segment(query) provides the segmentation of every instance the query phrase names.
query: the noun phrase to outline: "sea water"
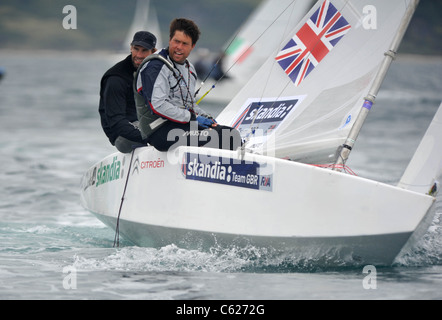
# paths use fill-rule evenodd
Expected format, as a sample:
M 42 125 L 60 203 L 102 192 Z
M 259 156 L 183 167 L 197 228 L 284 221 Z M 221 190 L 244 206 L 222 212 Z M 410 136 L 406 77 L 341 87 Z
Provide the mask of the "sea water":
M 0 217 L 0 299 L 77 299 L 232 300 L 351 299 L 442 299 L 442 206 L 440 196 L 436 205 L 436 214 L 430 228 L 409 254 L 398 257 L 393 266 L 364 270 L 362 266 L 322 267 L 309 259 L 298 260 L 294 257 L 276 257 L 261 249 L 250 247 L 207 252 L 183 249 L 171 244 L 160 249 L 138 247 L 121 238 L 119 247 L 114 247 L 115 233 L 80 206 L 79 196 L 81 175 L 94 163 L 114 151 L 101 129 L 98 113 L 99 83 L 101 76 L 119 57 L 101 53 L 24 53 L 2 51 L 0 55 L 0 66 L 6 69 L 6 76 L 0 81 L 0 150 L 1 154 Z M 393 65 L 347 164 L 358 175 L 390 184 L 398 182 L 442 99 L 442 60 L 414 57 L 400 57 Z M 200 104 L 215 115 L 222 109 L 222 105 L 205 105 Z

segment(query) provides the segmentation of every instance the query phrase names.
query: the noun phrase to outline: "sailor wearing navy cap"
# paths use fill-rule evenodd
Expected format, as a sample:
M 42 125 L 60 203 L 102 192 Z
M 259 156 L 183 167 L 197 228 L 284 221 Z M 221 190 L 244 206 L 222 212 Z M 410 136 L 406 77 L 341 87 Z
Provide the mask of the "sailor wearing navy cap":
M 147 141 L 142 138 L 138 125 L 137 113 L 134 100 L 133 85 L 133 76 L 139 66 L 145 58 L 155 52 L 157 40 L 154 34 L 147 31 L 140 31 L 135 33 L 133 40 L 130 45 L 131 54 L 108 70 L 102 77 L 100 85 L 100 94 L 99 111 L 102 127 L 111 144 L 115 146 L 121 153 L 130 153 L 134 148 L 147 145 Z

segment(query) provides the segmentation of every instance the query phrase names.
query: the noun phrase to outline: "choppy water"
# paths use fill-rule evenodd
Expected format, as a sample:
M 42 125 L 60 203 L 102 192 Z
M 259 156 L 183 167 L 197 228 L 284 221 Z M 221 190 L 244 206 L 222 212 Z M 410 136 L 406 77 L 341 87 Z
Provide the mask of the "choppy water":
M 0 299 L 267 299 L 442 299 L 442 204 L 438 198 L 436 218 L 423 239 L 416 244 L 412 253 L 398 258 L 393 267 L 377 269 L 376 289 L 364 290 L 364 274 L 361 267 L 344 266 L 326 269 L 315 266 L 315 261 L 299 260 L 294 257 L 275 257 L 265 251 L 252 248 L 207 252 L 185 250 L 172 245 L 158 249 L 136 247 L 123 239 L 118 249 L 113 247 L 114 233 L 81 207 L 79 199 L 79 181 L 84 171 L 101 158 L 114 151 L 103 134 L 98 119 L 98 92 L 100 76 L 116 60 L 109 56 L 97 54 L 35 53 L 0 52 L 0 66 L 6 68 L 6 76 L 0 83 L 0 146 L 2 169 L 0 173 Z M 393 184 L 398 181 L 442 99 L 442 59 L 402 58 L 395 62 L 348 163 L 358 175 Z M 205 106 L 216 114 L 220 106 Z

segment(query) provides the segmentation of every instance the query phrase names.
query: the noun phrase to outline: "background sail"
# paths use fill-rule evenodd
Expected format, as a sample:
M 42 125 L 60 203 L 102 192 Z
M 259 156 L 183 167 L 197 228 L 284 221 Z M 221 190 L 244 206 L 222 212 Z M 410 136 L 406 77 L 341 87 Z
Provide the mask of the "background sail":
M 337 148 L 344 142 L 356 118 L 386 52 L 394 37 L 410 1 L 398 0 L 383 1 L 379 0 L 319 0 L 304 18 L 289 34 L 280 46 L 276 47 L 266 62 L 217 118 L 219 122 L 237 126 L 243 135 L 251 138 L 248 146 L 252 152 L 263 152 L 283 158 L 312 163 L 334 163 Z M 304 45 L 306 52 L 301 62 L 293 69 L 305 74 L 301 81 L 293 81 L 294 76 L 289 74 L 277 60 L 294 41 L 299 46 L 300 33 L 309 25 L 316 25 L 317 28 L 330 27 L 336 12 L 345 20 L 328 30 L 317 30 L 321 37 L 312 33 Z M 322 38 L 332 34 L 342 26 L 346 28 L 337 41 L 330 44 L 330 36 L 326 41 Z M 330 48 L 318 61 L 314 55 L 319 46 Z M 250 121 L 244 124 L 239 120 L 241 117 Z M 288 112 L 277 113 L 278 108 Z M 323 22 L 317 23 L 320 15 Z M 273 122 L 269 128 L 268 122 Z
M 148 31 L 154 34 L 157 38 L 157 43 L 156 48 L 161 49 L 162 47 L 161 34 L 157 14 L 151 0 L 137 0 L 134 17 L 130 28 L 127 34 L 123 44 L 123 50 L 127 51 L 135 33 L 138 31 Z
M 236 34 L 229 39 L 221 50 L 220 54 L 225 53 L 222 60 L 222 71 L 227 72 L 227 76 L 216 84 L 216 90 L 213 90 L 203 99 L 207 101 L 229 102 L 247 82 L 248 79 L 259 69 L 276 47 L 280 45 L 289 32 L 293 29 L 313 5 L 314 0 L 264 0 L 260 4 L 250 16 L 242 25 Z M 205 82 L 208 86 L 203 88 L 201 92 L 206 92 L 215 81 L 212 79 Z M 220 56 L 218 56 L 210 63 L 209 70 Z M 205 75 L 199 73 L 197 74 L 203 79 Z

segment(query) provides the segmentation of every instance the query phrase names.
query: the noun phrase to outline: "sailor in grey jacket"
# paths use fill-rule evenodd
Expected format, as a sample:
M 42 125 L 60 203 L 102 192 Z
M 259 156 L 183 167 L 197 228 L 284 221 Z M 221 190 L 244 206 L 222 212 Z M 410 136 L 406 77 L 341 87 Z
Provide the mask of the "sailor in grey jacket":
M 241 141 L 238 131 L 232 128 L 218 125 L 215 120 L 196 104 L 195 95 L 195 89 L 197 77 L 194 66 L 187 60 L 187 56 L 194 47 L 196 42 L 186 32 L 190 29 L 191 33 L 198 29 L 192 21 L 184 19 L 175 19 L 171 25 L 178 29 L 171 30 L 171 37 L 169 41 L 169 47 L 146 58 L 138 69 L 135 80 L 135 97 L 140 128 L 143 138 L 147 138 L 149 144 L 162 152 L 181 145 L 195 145 L 217 148 L 234 148 L 228 143 L 222 146 L 222 135 L 228 134 L 228 141 L 235 140 Z

